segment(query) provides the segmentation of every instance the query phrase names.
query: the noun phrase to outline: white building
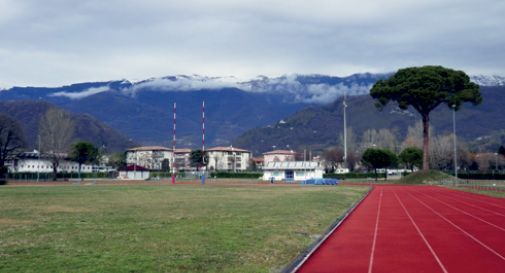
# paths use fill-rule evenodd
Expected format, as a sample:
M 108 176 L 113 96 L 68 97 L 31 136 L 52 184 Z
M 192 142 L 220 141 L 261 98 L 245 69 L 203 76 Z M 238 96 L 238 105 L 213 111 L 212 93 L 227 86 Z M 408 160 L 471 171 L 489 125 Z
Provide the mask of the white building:
M 231 147 L 216 147 L 206 150 L 209 161 L 207 167 L 208 170 L 229 171 L 244 171 L 248 169 L 251 157 L 251 152 L 247 150 L 234 147 L 230 146 Z
M 295 161 L 296 152 L 295 152 L 291 150 L 275 150 L 273 151 L 267 152 L 263 154 L 264 160 L 264 165 L 268 164 L 270 162 L 280 162 L 291 161 Z
M 52 162 L 48 156 L 43 154 L 39 155 L 38 151 L 34 150 L 33 152 L 28 152 L 22 153 L 11 159 L 8 165 L 9 171 L 11 173 L 52 173 L 53 171 Z M 79 164 L 76 162 L 68 160 L 61 160 L 57 169 L 57 173 L 79 173 Z M 81 173 L 92 173 L 94 169 L 94 166 L 85 164 L 81 165 Z
M 173 159 L 173 153 L 172 149 L 160 146 L 144 146 L 128 149 L 126 152 L 126 161 L 127 165 L 134 165 L 141 166 L 147 169 L 152 170 L 162 170 L 166 166 L 170 166 Z
M 146 180 L 150 178 L 150 172 L 148 169 L 141 166 L 134 165 L 130 165 L 126 167 L 119 170 L 119 174 L 117 178 L 119 179 L 126 180 Z
M 324 169 L 318 162 L 306 161 L 286 161 L 284 162 L 270 162 L 266 164 L 263 168 L 264 173 L 263 176 L 263 180 L 268 181 L 274 180 L 275 181 L 303 181 L 309 179 L 318 179 L 323 178 Z
M 193 169 L 191 166 L 191 149 L 183 148 L 179 149 L 175 149 L 175 160 L 176 168 L 178 171 L 185 170 L 183 171 L 188 171 Z

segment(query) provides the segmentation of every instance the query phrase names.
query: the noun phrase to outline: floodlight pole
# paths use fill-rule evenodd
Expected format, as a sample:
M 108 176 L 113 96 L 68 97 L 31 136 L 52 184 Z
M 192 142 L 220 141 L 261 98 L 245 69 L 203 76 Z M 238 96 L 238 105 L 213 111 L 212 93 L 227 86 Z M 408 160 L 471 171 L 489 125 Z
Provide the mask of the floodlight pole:
M 453 112 L 453 146 L 454 152 L 453 150 L 454 162 L 454 174 L 456 181 L 458 177 L 457 162 L 457 148 L 456 129 L 456 114 L 455 116 L 456 110 L 456 105 L 453 104 L 452 106 Z
M 40 146 L 40 134 L 37 135 L 38 143 L 38 154 L 37 171 L 37 182 L 39 182 L 40 176 L 40 153 L 41 155 Z

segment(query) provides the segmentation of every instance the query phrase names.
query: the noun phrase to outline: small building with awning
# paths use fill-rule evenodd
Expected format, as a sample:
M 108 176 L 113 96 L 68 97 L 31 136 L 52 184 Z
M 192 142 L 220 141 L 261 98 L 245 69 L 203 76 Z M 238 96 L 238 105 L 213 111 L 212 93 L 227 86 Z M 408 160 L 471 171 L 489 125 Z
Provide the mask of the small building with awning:
M 308 161 L 285 161 L 283 162 L 268 162 L 263 168 L 263 180 L 268 181 L 285 181 L 289 182 L 296 181 L 303 181 L 309 179 L 318 179 L 323 178 L 324 169 L 318 162 Z

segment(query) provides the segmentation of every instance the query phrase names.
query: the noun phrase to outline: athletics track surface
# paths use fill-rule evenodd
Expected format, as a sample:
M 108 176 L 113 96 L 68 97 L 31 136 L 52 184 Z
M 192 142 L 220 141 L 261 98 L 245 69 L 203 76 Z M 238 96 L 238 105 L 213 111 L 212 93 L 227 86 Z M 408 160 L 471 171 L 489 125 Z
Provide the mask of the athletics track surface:
M 501 199 L 433 186 L 397 186 L 386 185 L 375 187 L 369 195 L 342 224 L 312 255 L 297 272 L 334 272 L 357 273 L 386 272 L 390 273 L 429 272 L 472 273 L 505 272 L 505 199 Z

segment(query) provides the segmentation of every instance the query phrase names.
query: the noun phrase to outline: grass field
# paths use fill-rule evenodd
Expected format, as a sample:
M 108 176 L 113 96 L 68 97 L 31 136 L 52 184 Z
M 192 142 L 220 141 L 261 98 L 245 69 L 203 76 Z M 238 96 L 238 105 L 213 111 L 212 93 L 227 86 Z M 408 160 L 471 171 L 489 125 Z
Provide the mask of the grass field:
M 126 186 L 78 186 L 0 187 L 0 272 L 274 272 L 280 270 L 293 259 L 353 203 L 367 191 L 367 187 L 342 187 L 265 186 L 257 187 L 212 186 L 203 188 L 192 185 L 163 186 L 130 185 Z

